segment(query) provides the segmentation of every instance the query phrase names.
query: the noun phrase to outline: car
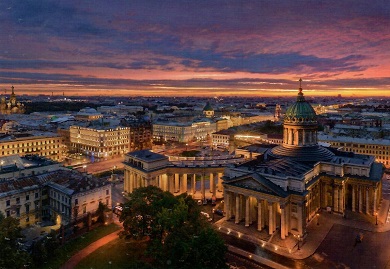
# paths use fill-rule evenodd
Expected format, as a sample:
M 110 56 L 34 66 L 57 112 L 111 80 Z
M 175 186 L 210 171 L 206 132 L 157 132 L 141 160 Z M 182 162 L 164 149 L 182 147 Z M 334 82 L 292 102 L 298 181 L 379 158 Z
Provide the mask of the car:
M 202 205 L 202 203 L 203 205 L 202 200 L 198 200 L 197 203 L 198 205 Z
M 218 215 L 223 216 L 224 211 L 220 209 L 213 209 L 213 213 L 214 213 Z

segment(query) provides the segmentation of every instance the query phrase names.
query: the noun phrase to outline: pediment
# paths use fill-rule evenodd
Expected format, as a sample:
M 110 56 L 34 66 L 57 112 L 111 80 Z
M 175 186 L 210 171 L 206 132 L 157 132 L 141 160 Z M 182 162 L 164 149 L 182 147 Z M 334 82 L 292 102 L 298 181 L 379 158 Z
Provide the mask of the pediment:
M 272 195 L 285 197 L 287 194 L 283 189 L 265 178 L 261 176 L 255 175 L 257 176 L 249 175 L 251 176 L 241 177 L 243 178 L 238 178 L 229 182 L 226 182 L 227 184 L 233 186 L 247 189 Z

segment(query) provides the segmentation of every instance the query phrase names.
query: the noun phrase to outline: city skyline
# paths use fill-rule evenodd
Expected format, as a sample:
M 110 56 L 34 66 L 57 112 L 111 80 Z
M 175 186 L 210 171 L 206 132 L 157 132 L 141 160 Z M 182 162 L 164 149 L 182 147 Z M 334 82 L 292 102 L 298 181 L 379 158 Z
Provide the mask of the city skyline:
M 13 84 L 18 94 L 63 94 L 126 96 L 144 95 L 193 96 L 294 96 L 298 87 L 298 78 L 303 77 L 303 89 L 312 96 L 385 96 L 390 84 L 390 67 L 388 49 L 390 45 L 390 4 L 382 1 L 330 1 L 314 3 L 309 1 L 280 1 L 276 3 L 269 1 L 151 1 L 145 2 L 139 1 L 110 3 L 102 1 L 85 2 L 67 1 L 26 1 L 22 2 L 4 1 L 0 3 L 0 20 L 3 27 L 0 31 L 0 46 L 2 53 L 0 57 L 0 90 L 10 89 Z

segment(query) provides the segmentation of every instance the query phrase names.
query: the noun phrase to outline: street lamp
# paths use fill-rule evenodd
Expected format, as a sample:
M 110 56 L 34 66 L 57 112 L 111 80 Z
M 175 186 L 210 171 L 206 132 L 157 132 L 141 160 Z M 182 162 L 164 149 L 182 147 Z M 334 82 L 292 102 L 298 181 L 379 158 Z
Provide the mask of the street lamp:
M 300 235 L 298 235 L 298 250 L 300 250 L 300 244 L 299 246 L 300 240 Z
M 378 225 L 378 214 L 379 213 L 375 212 L 376 221 L 376 225 Z
M 317 215 L 317 225 L 319 225 L 319 213 L 315 214 Z

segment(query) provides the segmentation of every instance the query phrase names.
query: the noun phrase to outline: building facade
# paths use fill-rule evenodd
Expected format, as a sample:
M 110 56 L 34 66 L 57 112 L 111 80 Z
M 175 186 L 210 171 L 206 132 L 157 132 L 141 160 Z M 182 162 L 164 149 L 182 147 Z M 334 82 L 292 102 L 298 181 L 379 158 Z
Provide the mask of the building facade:
M 37 155 L 48 158 L 58 161 L 62 161 L 65 157 L 66 152 L 67 150 L 62 137 L 56 134 L 48 135 L 43 134 L 42 136 L 22 135 L 8 135 L 0 140 L 0 157 L 13 155 L 17 154 L 21 156 L 30 155 Z
M 72 223 L 84 217 L 89 213 L 94 213 L 98 209 L 99 201 L 111 208 L 111 184 L 104 180 L 95 178 L 90 175 L 86 175 L 73 170 L 59 169 L 58 170 L 40 174 L 0 181 L 0 210 L 6 217 L 10 216 L 19 219 L 21 228 L 34 224 L 43 220 L 51 220 L 59 224 L 67 224 Z
M 311 105 L 307 103 L 300 88 L 296 103 L 289 107 L 284 118 L 284 130 L 283 143 L 267 151 L 262 158 L 234 167 L 226 168 L 223 180 L 226 221 L 232 221 L 238 225 L 255 226 L 258 231 L 266 230 L 270 234 L 277 232 L 282 240 L 291 235 L 302 237 L 305 233 L 306 227 L 320 209 L 326 210 L 343 216 L 348 210 L 370 215 L 376 215 L 381 197 L 381 180 L 384 170 L 382 164 L 375 162 L 374 157 L 329 149 L 319 146 L 317 142 L 317 124 L 316 115 Z
M 125 157 L 124 166 L 125 170 L 124 179 L 124 191 L 131 194 L 137 188 L 151 185 L 156 186 L 165 191 L 168 191 L 176 195 L 183 193 L 187 193 L 192 195 L 198 199 L 204 200 L 213 196 L 218 197 L 222 197 L 222 178 L 225 167 L 221 164 L 212 164 L 212 159 L 208 165 L 200 165 L 205 161 L 199 162 L 198 166 L 194 163 L 187 165 L 181 161 L 176 163 L 170 162 L 168 157 L 164 155 L 151 152 L 147 150 L 143 150 L 128 153 Z
M 186 143 L 191 141 L 198 140 L 203 140 L 208 138 L 212 133 L 216 131 L 216 123 L 210 120 L 201 120 L 196 122 L 188 123 L 166 122 L 157 122 L 153 124 L 153 139 L 157 141 L 173 141 Z
M 70 126 L 70 138 L 71 150 L 80 153 L 90 156 L 101 158 L 112 156 L 122 155 L 129 151 L 129 135 L 130 127 L 103 128 L 105 127 L 94 128 L 90 128 L 77 126 Z
M 369 155 L 374 157 L 376 161 L 383 164 L 386 168 L 390 168 L 390 140 L 384 139 L 372 139 L 351 137 L 341 136 L 319 135 L 319 141 L 323 142 L 328 143 L 333 147 L 339 148 L 340 150 L 348 152 L 354 152 L 360 154 L 364 154 Z

